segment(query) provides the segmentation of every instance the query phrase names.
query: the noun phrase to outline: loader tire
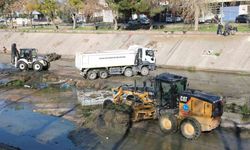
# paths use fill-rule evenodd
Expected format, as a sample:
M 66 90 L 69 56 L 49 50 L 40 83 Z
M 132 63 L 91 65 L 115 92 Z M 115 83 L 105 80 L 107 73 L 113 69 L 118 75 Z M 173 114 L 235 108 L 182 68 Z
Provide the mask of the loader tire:
M 36 71 L 41 71 L 43 69 L 43 65 L 39 62 L 34 62 L 33 66 L 33 70 Z
M 192 118 L 188 118 L 184 119 L 181 123 L 181 132 L 184 137 L 190 140 L 194 140 L 198 138 L 200 136 L 201 132 L 201 126 L 200 124 L 196 119 Z
M 126 77 L 130 77 L 133 76 L 133 72 L 131 68 L 126 68 L 124 72 L 124 74 Z
M 50 61 L 49 63 L 48 61 L 46 66 L 43 66 L 43 70 L 47 71 L 50 67 Z
M 19 62 L 18 62 L 17 66 L 19 70 L 23 71 L 28 69 L 28 66 L 25 62 L 21 61 Z
M 95 80 L 97 77 L 97 73 L 94 71 L 90 70 L 89 72 L 88 70 L 87 77 L 89 80 Z
M 178 127 L 178 123 L 177 119 L 174 115 L 168 114 L 170 115 L 166 114 L 161 116 L 160 115 L 159 122 L 160 128 L 163 133 L 167 134 L 171 134 L 177 131 Z

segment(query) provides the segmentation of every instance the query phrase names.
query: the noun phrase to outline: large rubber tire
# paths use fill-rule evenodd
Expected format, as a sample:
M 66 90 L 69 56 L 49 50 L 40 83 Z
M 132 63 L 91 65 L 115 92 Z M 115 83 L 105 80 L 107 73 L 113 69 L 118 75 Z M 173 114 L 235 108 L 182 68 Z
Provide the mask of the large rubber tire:
M 184 119 L 181 123 L 181 132 L 184 137 L 190 140 L 194 140 L 198 138 L 200 136 L 201 132 L 201 126 L 200 124 L 196 119 L 192 118 L 188 118 Z
M 141 71 L 141 75 L 146 76 L 149 74 L 149 68 L 145 66 L 146 67 L 142 67 Z
M 109 99 L 108 99 L 104 101 L 103 104 L 103 109 L 107 109 L 112 107 L 114 105 L 113 101 L 112 101 Z
M 38 62 L 34 62 L 33 65 L 33 70 L 36 71 L 41 71 L 43 68 L 43 66 L 40 62 L 36 61 Z
M 106 79 L 108 76 L 108 72 L 105 70 L 103 70 L 99 72 L 99 77 L 102 79 Z
M 43 70 L 47 70 L 46 71 L 50 68 L 50 61 L 49 63 L 48 61 L 46 66 L 43 66 Z
M 176 116 L 170 114 L 168 115 L 164 115 L 160 116 L 159 120 L 157 121 L 159 121 L 159 125 L 162 132 L 166 134 L 171 134 L 177 131 L 178 129 L 178 122 Z
M 28 66 L 25 62 L 21 61 L 19 62 L 18 62 L 17 66 L 19 70 L 23 71 L 28 69 Z
M 88 70 L 87 77 L 89 80 L 95 80 L 97 77 L 97 73 L 94 71 L 90 70 L 89 72 Z
M 126 68 L 124 72 L 124 74 L 126 77 L 130 77 L 133 76 L 133 72 L 131 68 Z

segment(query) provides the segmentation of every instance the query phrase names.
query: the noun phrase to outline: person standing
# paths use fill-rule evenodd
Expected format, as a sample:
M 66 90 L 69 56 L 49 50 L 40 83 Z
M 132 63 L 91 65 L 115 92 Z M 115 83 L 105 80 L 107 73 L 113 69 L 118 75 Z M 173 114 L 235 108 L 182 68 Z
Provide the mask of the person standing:
M 3 52 L 6 53 L 7 53 L 7 50 L 5 46 L 3 46 Z
M 19 53 L 16 47 L 16 43 L 13 43 L 11 46 L 11 63 L 14 64 L 15 64 L 15 57 L 19 58 L 17 57 L 19 57 Z
M 222 24 L 219 20 L 217 30 L 217 35 L 222 35 L 223 24 L 222 26 Z

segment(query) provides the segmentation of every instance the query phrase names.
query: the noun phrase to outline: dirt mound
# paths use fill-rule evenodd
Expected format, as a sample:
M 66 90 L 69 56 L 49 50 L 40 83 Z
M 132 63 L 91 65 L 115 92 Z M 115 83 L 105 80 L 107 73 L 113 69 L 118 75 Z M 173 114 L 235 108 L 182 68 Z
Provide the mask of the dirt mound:
M 69 135 L 69 137 L 75 145 L 76 145 L 84 149 L 96 148 L 107 149 L 113 149 L 119 145 L 124 139 L 126 137 L 129 130 L 131 126 L 130 117 L 129 113 L 122 111 L 114 109 L 98 109 L 94 111 L 93 111 L 90 116 L 86 119 L 84 124 L 83 127 L 71 132 Z

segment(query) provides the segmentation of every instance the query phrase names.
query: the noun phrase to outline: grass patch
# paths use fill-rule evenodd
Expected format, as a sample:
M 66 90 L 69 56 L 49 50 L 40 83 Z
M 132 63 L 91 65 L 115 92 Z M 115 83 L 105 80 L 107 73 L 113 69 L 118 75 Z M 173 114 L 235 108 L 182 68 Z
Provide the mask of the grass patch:
M 250 109 L 248 105 L 247 104 L 243 104 L 245 105 L 241 106 L 240 111 L 241 109 L 241 114 L 246 115 L 250 115 Z
M 18 80 L 15 80 L 8 82 L 7 85 L 8 86 L 20 87 L 24 86 L 24 81 Z

